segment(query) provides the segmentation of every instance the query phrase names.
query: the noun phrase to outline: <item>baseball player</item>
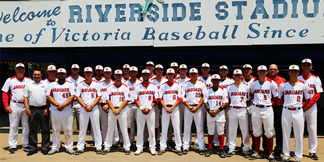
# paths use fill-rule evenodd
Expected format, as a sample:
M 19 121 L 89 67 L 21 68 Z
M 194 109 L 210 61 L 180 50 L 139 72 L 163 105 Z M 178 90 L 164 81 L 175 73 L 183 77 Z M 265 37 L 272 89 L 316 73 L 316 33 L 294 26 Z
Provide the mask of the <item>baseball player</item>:
M 227 78 L 228 72 L 228 67 L 225 65 L 223 65 L 219 67 L 219 74 L 221 78 L 221 80 L 219 86 L 224 87 L 222 88 L 226 88 L 235 82 L 234 81 L 234 80 L 228 77 Z M 226 142 L 226 146 L 228 149 L 229 143 L 228 139 L 229 139 L 228 133 L 229 129 L 229 112 L 230 108 L 228 107 L 229 108 L 225 108 L 225 117 L 226 119 L 225 124 L 225 128 L 227 136 L 226 140 L 225 144 Z M 217 146 L 217 143 L 216 144 Z
M 181 74 L 177 73 L 179 68 L 178 69 L 178 65 L 177 62 L 172 62 L 170 65 L 171 68 L 173 68 L 175 72 L 174 79 L 180 76 L 180 75 Z
M 311 90 L 306 84 L 298 79 L 299 69 L 298 65 L 290 65 L 289 68 L 288 73 L 290 77 L 289 81 L 286 82 L 280 85 L 279 90 L 279 98 L 283 104 L 282 120 L 283 142 L 283 153 L 284 155 L 281 161 L 288 162 L 290 155 L 290 140 L 291 130 L 293 126 L 295 140 L 295 158 L 296 162 L 300 162 L 303 155 L 303 144 L 304 122 L 304 112 L 308 110 L 307 106 L 310 100 L 310 94 Z M 305 105 L 303 105 L 303 100 L 305 100 Z
M 53 141 L 51 150 L 47 154 L 52 155 L 59 151 L 60 145 L 60 133 L 61 127 L 63 127 L 64 135 L 64 139 L 66 151 L 69 154 L 74 154 L 73 147 L 73 127 L 72 129 L 73 121 L 73 112 L 71 104 L 73 100 L 75 95 L 74 86 L 70 81 L 66 81 L 66 71 L 64 68 L 60 68 L 57 72 L 58 77 L 58 81 L 50 84 L 47 89 L 46 94 L 48 101 L 52 104 L 50 105 L 51 109 L 52 133 L 52 137 Z
M 99 107 L 100 121 L 102 134 L 103 144 L 105 144 L 107 134 L 108 126 L 108 117 L 109 107 L 107 103 L 106 102 L 106 98 L 102 97 L 101 101 L 98 102 L 100 102 Z M 111 79 L 112 71 L 110 67 L 105 67 L 103 71 L 103 72 L 105 79 L 98 84 L 100 84 L 100 88 L 101 94 L 106 94 L 108 86 L 109 86 L 115 83 L 115 81 Z M 114 141 L 113 145 L 117 146 L 119 139 L 117 125 L 115 125 L 115 132 L 113 137 Z
M 155 144 L 156 146 L 154 127 L 155 129 L 155 110 L 152 110 L 157 102 L 158 102 L 158 89 L 156 85 L 149 81 L 150 73 L 151 72 L 147 69 L 143 69 L 145 70 L 142 70 L 142 74 L 143 82 L 135 87 L 135 102 L 138 107 L 137 112 L 137 119 L 136 117 L 137 125 L 137 138 L 136 145 L 137 149 L 135 153 L 135 155 L 140 155 L 143 151 L 143 135 L 145 123 L 147 123 L 148 130 L 149 134 L 149 144 L 151 155 L 156 155 Z
M 80 107 L 80 124 L 79 138 L 77 146 L 77 150 L 74 155 L 79 155 L 84 152 L 84 148 L 87 126 L 88 126 L 89 118 L 90 118 L 94 136 L 95 145 L 97 154 L 101 154 L 101 147 L 102 141 L 99 122 L 99 112 L 97 104 L 98 104 L 101 98 L 101 94 L 100 89 L 98 82 L 91 79 L 92 74 L 93 76 L 93 71 L 91 67 L 86 67 L 84 70 L 84 74 L 86 78 L 83 82 L 78 85 L 75 97 L 82 107 L 81 109 Z
M 108 153 L 109 152 L 113 142 L 113 138 L 112 138 L 115 131 L 114 126 L 118 125 L 117 124 L 117 120 L 118 120 L 120 128 L 123 138 L 123 147 L 125 150 L 125 154 L 128 155 L 130 154 L 130 144 L 128 135 L 127 130 L 127 111 L 125 107 L 130 99 L 129 91 L 127 85 L 126 85 L 121 82 L 122 76 L 122 70 L 115 70 L 114 75 L 115 79 L 115 83 L 111 85 L 108 87 L 106 95 L 107 103 L 108 104 L 110 109 L 111 109 L 108 116 L 108 125 L 109 123 L 107 138 L 106 136 L 105 148 L 102 153 L 104 155 Z
M 255 81 L 250 84 L 250 92 L 253 99 L 252 118 L 252 123 L 254 138 L 255 147 L 256 151 L 251 155 L 250 160 L 254 160 L 260 158 L 261 158 L 260 147 L 260 136 L 262 133 L 262 124 L 264 127 L 264 133 L 267 138 L 269 156 L 268 158 L 270 162 L 275 162 L 275 159 L 272 153 L 273 143 L 273 134 L 274 118 L 271 100 L 273 98 L 278 98 L 278 89 L 277 85 L 274 81 L 267 77 L 267 70 L 266 66 L 262 65 L 257 68 L 257 73 L 259 77 Z
M 86 80 L 81 76 L 79 74 L 80 69 L 78 64 L 74 64 L 71 66 L 71 70 L 72 74 L 66 78 L 66 80 L 72 83 L 75 87 L 74 91 L 76 92 L 76 89 L 78 85 L 79 84 L 83 81 Z M 73 118 L 77 120 L 77 121 L 79 124 L 80 109 L 81 106 L 77 101 L 75 96 L 74 99 L 72 103 L 73 115 L 74 116 Z
M 135 86 L 141 83 L 141 80 L 140 80 L 136 77 L 138 73 L 138 71 L 137 67 L 133 66 L 131 67 L 130 68 L 130 79 L 127 81 L 125 83 L 129 89 L 129 93 L 131 97 L 131 98 L 126 107 L 127 111 L 128 131 L 130 137 L 130 143 L 133 143 L 135 138 L 135 123 L 137 108 L 138 108 L 134 101 L 136 99 L 135 96 Z
M 206 92 L 206 87 L 204 83 L 202 81 L 198 80 L 198 70 L 195 68 L 191 68 L 189 72 L 189 77 L 190 75 L 191 80 L 186 82 L 183 87 L 184 95 L 184 103 L 187 107 L 184 112 L 184 127 L 183 148 L 183 154 L 187 154 L 189 150 L 189 144 L 191 141 L 191 137 L 190 139 L 192 120 L 194 119 L 196 127 L 196 131 L 197 137 L 196 139 L 199 146 L 199 149 L 200 155 L 204 155 L 205 143 L 204 138 L 203 123 L 203 112 L 201 109 L 201 105 L 203 104 L 203 100 L 204 92 Z
M 178 104 L 182 101 L 182 89 L 179 83 L 175 82 L 174 79 L 175 72 L 173 68 L 169 68 L 166 73 L 167 77 L 168 77 L 168 81 L 162 84 L 160 88 L 160 96 L 161 94 L 160 102 L 163 108 L 162 111 L 162 132 L 160 144 L 160 150 L 158 154 L 161 155 L 164 153 L 167 147 L 167 136 L 169 125 L 170 119 L 171 119 L 173 127 L 175 139 L 177 154 L 180 156 L 182 155 L 182 151 L 181 148 L 182 144 L 180 132 L 180 117 Z
M 130 65 L 126 64 L 123 66 L 123 70 L 122 68 L 123 72 L 122 83 L 124 83 L 130 79 L 130 74 L 129 73 L 130 69 Z
M 53 65 L 49 65 L 47 68 L 47 70 L 48 78 L 44 79 L 43 81 L 47 83 L 48 84 L 53 83 L 51 82 L 55 82 L 59 79 L 56 78 L 57 71 L 55 66 Z
M 219 87 L 220 80 L 220 76 L 217 74 L 215 74 L 211 76 L 211 81 L 213 86 L 207 90 L 207 91 L 204 95 L 204 102 L 207 112 L 208 112 L 207 117 L 208 139 L 208 150 L 205 152 L 205 156 L 208 157 L 212 154 L 213 143 L 215 130 L 215 125 L 217 125 L 216 130 L 219 142 L 220 147 L 219 150 L 221 158 L 225 158 L 225 152 L 223 148 L 224 146 L 224 137 L 225 117 L 225 113 L 223 110 L 229 105 L 228 100 L 228 94 L 225 88 Z
M 95 69 L 96 76 L 92 78 L 93 80 L 99 83 L 104 80 L 106 79 L 103 77 L 103 66 L 99 65 L 97 65 Z
M 26 153 L 27 152 L 31 149 L 28 145 L 29 126 L 28 125 L 28 116 L 26 115 L 26 111 L 24 105 L 24 103 L 23 90 L 26 84 L 27 83 L 31 81 L 29 77 L 24 77 L 25 69 L 25 65 L 21 63 L 17 63 L 15 67 L 15 71 L 16 75 L 12 77 L 7 79 L 1 90 L 2 90 L 2 99 L 4 106 L 6 112 L 9 113 L 9 118 L 10 126 L 8 144 L 9 142 L 9 152 L 10 154 L 14 154 L 17 150 L 17 145 L 18 131 L 19 121 L 21 120 L 22 125 L 23 129 L 22 134 L 23 149 Z M 10 105 L 8 102 L 9 98 L 10 100 Z
M 250 143 L 249 137 L 248 124 L 248 119 L 246 107 L 247 107 L 247 102 L 250 98 L 249 97 L 249 86 L 246 84 L 242 82 L 243 77 L 242 72 L 240 69 L 236 69 L 233 73 L 233 77 L 235 82 L 227 88 L 230 100 L 230 109 L 228 119 L 229 117 L 229 127 L 228 132 L 229 150 L 226 157 L 230 157 L 234 154 L 234 150 L 236 145 L 236 140 L 238 124 L 239 124 L 242 135 L 243 143 L 244 146 L 243 149 L 244 156 L 247 157 L 249 156 L 248 152 Z
M 160 64 L 159 64 L 155 66 L 155 70 L 156 76 L 152 81 L 152 83 L 154 83 L 157 87 L 159 91 L 161 85 L 169 80 L 162 75 L 163 71 L 163 66 Z M 159 133 L 160 119 L 161 110 L 162 106 L 158 103 L 157 104 L 155 107 L 155 133 L 156 141 L 158 142 L 160 131 Z
M 146 64 L 146 70 L 147 68 L 150 72 L 149 80 L 151 81 L 157 76 L 153 73 L 154 71 L 154 63 L 152 61 L 148 61 Z M 141 80 L 143 80 L 142 76 L 140 79 Z
M 317 105 L 316 103 L 320 97 L 320 95 L 323 91 L 322 85 L 321 81 L 319 77 L 311 73 L 311 69 L 313 68 L 311 59 L 305 58 L 302 62 L 301 68 L 303 69 L 303 73 L 298 78 L 299 80 L 304 82 L 309 86 L 310 90 L 310 101 L 308 105 L 307 104 L 307 109 L 304 113 L 304 117 L 307 123 L 308 136 L 309 142 L 309 157 L 314 160 L 318 160 L 318 158 L 316 154 L 317 140 Z

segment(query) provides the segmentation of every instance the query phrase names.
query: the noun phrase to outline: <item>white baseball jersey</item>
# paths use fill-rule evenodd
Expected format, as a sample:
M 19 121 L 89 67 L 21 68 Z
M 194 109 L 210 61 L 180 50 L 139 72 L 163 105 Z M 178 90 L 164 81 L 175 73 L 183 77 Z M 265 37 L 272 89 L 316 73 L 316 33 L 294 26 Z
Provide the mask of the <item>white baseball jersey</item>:
M 302 107 L 303 105 L 302 103 L 303 99 L 309 99 L 310 97 L 309 91 L 310 91 L 309 87 L 302 81 L 300 81 L 294 86 L 292 86 L 288 81 L 280 85 L 279 90 L 279 99 L 284 99 L 284 101 L 283 106 L 291 108 Z
M 74 86 L 75 88 L 74 89 L 75 93 L 78 85 L 79 84 L 83 81 L 86 80 L 81 76 L 79 74 L 78 79 L 74 80 L 71 76 L 71 75 L 67 77 L 66 80 L 67 81 L 71 82 Z M 74 100 L 76 100 L 76 97 L 74 97 Z
M 149 79 L 150 83 L 151 82 L 155 79 L 156 75 L 154 73 Z M 140 79 L 141 80 L 143 81 L 143 78 L 141 76 Z
M 142 83 L 136 86 L 134 91 L 136 92 L 134 94 L 136 99 L 135 102 L 138 100 L 143 108 L 147 108 L 151 106 L 152 102 L 155 101 L 157 102 L 159 98 L 158 93 L 158 89 L 156 85 L 154 83 L 150 82 L 146 85 Z
M 213 86 L 212 82 L 211 81 L 211 75 L 209 75 L 206 80 L 201 76 L 198 77 L 199 80 L 203 81 L 203 82 L 206 86 L 206 88 L 209 88 Z
M 322 84 L 320 78 L 318 76 L 311 74 L 308 78 L 304 78 L 301 74 L 298 78 L 301 82 L 302 81 L 309 86 L 310 92 L 309 97 L 312 99 L 316 92 L 317 93 L 322 93 L 323 91 Z
M 117 85 L 113 84 L 108 87 L 107 92 L 107 99 L 111 101 L 113 106 L 116 107 L 120 107 L 125 100 L 129 100 L 128 101 L 131 99 L 129 95 L 129 91 L 127 85 L 126 85 L 122 83 L 121 85 Z
M 187 101 L 189 105 L 198 105 L 201 99 L 203 98 L 204 94 L 207 90 L 206 86 L 205 85 L 202 81 L 199 80 L 194 84 L 189 81 L 186 82 L 183 87 L 184 97 Z
M 168 81 L 168 79 L 164 77 L 163 76 L 160 83 L 155 77 L 152 81 L 152 83 L 154 83 L 157 87 L 159 91 L 160 87 L 160 86 L 164 83 Z M 159 93 L 159 99 L 161 97 Z
M 104 82 L 106 81 L 101 81 L 99 84 L 100 89 L 102 96 L 102 100 L 101 98 L 102 102 L 102 103 L 106 103 L 107 97 L 106 92 L 107 94 L 107 88 L 111 85 L 115 83 L 115 81 L 111 80 L 109 84 L 108 85 Z
M 230 85 L 227 89 L 229 95 L 230 101 L 230 106 L 245 107 L 247 107 L 247 103 L 246 102 L 250 99 L 249 90 L 249 86 L 247 84 L 243 83 L 238 87 L 236 87 L 235 84 Z
M 56 77 L 54 81 L 51 81 L 47 78 L 42 81 L 48 84 L 48 85 L 54 82 L 57 82 L 58 80 Z
M 130 102 L 127 104 L 133 104 L 135 99 L 136 99 L 135 96 L 135 91 L 134 91 L 136 86 L 142 82 L 141 80 L 137 79 L 136 80 L 133 85 L 130 81 L 130 80 L 127 81 L 123 84 L 126 84 L 129 90 Z
M 221 87 L 226 88 L 230 86 L 230 85 L 234 83 L 234 80 L 228 77 L 227 78 L 219 83 L 219 87 L 220 85 Z
M 76 97 L 80 97 L 84 103 L 84 104 L 89 105 L 91 105 L 95 100 L 98 96 L 102 96 L 101 92 L 100 91 L 100 87 L 98 82 L 94 81 L 90 82 L 91 83 L 87 83 L 84 81 L 78 85 L 77 90 L 75 95 Z
M 253 104 L 260 105 L 270 106 L 272 105 L 271 101 L 272 97 L 273 94 L 273 97 L 278 97 L 278 90 L 277 85 L 274 81 L 269 78 L 267 78 L 267 80 L 261 85 L 258 79 L 257 79 L 253 82 L 250 85 L 250 93 L 253 94 L 254 98 L 253 99 Z
M 124 83 L 130 79 L 132 77 L 130 77 L 126 79 L 123 77 L 122 76 L 121 82 Z
M 252 78 L 248 81 L 247 82 L 244 78 L 242 82 L 247 84 L 250 85 L 253 81 L 257 79 L 257 78 L 252 76 Z
M 163 83 L 160 88 L 161 101 L 162 99 L 165 103 L 165 105 L 175 105 L 173 104 L 177 101 L 181 102 L 182 100 L 182 91 L 181 87 L 178 82 L 175 82 L 175 80 L 172 84 L 167 82 Z
M 205 94 L 204 95 L 204 103 L 208 103 L 209 106 L 211 111 L 213 110 L 217 110 L 222 104 L 230 102 L 228 100 L 228 94 L 227 90 L 221 87 L 219 87 L 217 91 L 215 91 L 211 88 L 208 88 Z
M 60 103 L 58 104 L 63 104 L 71 95 L 75 95 L 74 86 L 71 82 L 67 81 L 65 83 L 61 85 L 57 82 L 54 82 L 50 84 L 49 85 L 46 92 L 46 96 L 52 96 L 56 102 Z M 58 108 L 52 104 L 50 106 L 51 110 L 56 109 Z M 64 108 L 72 108 L 72 104 L 71 103 Z
M 99 80 L 96 79 L 96 77 L 93 77 L 92 80 L 97 81 L 99 84 L 100 82 L 105 80 L 105 77 L 103 77 Z
M 17 76 L 13 76 L 13 77 L 7 79 L 5 83 L 2 88 L 2 91 L 6 93 L 11 92 L 11 95 L 9 97 L 13 100 L 14 100 L 18 102 L 24 102 L 23 90 L 24 90 L 26 83 L 27 83 L 31 81 L 31 79 L 27 77 L 25 77 L 21 80 L 19 80 L 15 77 Z
M 190 80 L 190 77 L 186 76 L 183 80 L 180 76 L 176 78 L 175 81 L 177 81 L 180 85 L 182 88 L 185 83 L 186 82 Z

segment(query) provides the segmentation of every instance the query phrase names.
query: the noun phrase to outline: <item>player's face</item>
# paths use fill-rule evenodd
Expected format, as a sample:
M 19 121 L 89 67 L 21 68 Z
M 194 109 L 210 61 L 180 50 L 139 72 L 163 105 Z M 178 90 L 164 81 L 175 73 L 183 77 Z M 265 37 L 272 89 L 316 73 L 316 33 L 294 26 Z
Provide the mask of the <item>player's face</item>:
M 178 67 L 171 67 L 174 69 L 175 73 L 179 72 L 178 71 Z
M 258 70 L 257 73 L 259 77 L 265 77 L 267 75 L 267 71 L 265 70 Z
M 142 75 L 143 81 L 148 81 L 150 76 L 151 75 L 147 73 L 143 73 Z
M 160 75 L 158 76 L 162 75 L 163 71 L 164 70 L 160 68 L 156 68 L 155 71 L 156 75 Z
M 299 71 L 297 70 L 289 70 L 288 73 L 291 79 L 292 78 L 297 78 L 299 74 Z
M 278 75 L 279 71 L 277 66 L 275 65 L 271 65 L 269 68 L 268 73 L 269 71 L 269 75 L 274 76 Z
M 55 71 L 47 71 L 48 76 L 51 78 L 56 77 L 54 76 L 58 73 Z
M 66 77 L 66 73 L 58 73 L 57 75 L 58 77 L 59 82 L 60 81 L 64 81 Z
M 189 75 L 192 80 L 196 80 L 198 76 L 198 73 L 190 73 Z
M 123 74 L 125 75 L 129 75 L 129 68 L 123 68 Z
M 91 78 L 93 74 L 93 72 L 84 72 L 85 77 L 87 78 Z
M 248 68 L 243 68 L 243 72 L 244 76 L 248 76 L 251 75 L 252 71 L 252 69 Z
M 139 72 L 134 71 L 130 71 L 130 73 L 129 71 L 130 77 L 136 77 L 138 73 Z
M 203 74 L 208 74 L 210 70 L 210 68 L 206 67 L 202 67 L 201 69 Z
M 41 81 L 41 77 L 42 77 L 41 71 L 34 71 L 32 76 L 33 76 L 34 81 L 37 83 L 39 83 Z
M 304 71 L 310 71 L 312 68 L 312 64 L 308 63 L 303 63 L 301 67 L 303 70 Z
M 146 69 L 150 70 L 150 72 L 153 72 L 154 68 L 154 66 L 149 64 L 150 65 L 146 65 Z
M 169 81 L 172 80 L 173 80 L 175 74 L 169 73 L 171 74 L 168 74 L 166 75 Z
M 112 72 L 103 72 L 105 78 L 111 78 Z
M 242 77 L 244 77 L 240 74 L 235 74 L 234 76 L 233 74 L 234 81 L 242 81 Z
M 120 82 L 122 77 L 122 74 L 114 74 L 114 77 L 116 82 Z
M 21 77 L 24 76 L 25 70 L 25 68 L 23 67 L 17 67 L 15 70 L 17 76 Z
M 102 70 L 95 70 L 96 75 L 98 76 L 102 76 L 103 72 Z
M 187 71 L 187 69 L 179 69 L 180 75 L 186 75 Z
M 79 73 L 80 69 L 74 68 L 72 68 L 71 71 L 73 75 L 77 75 Z
M 228 73 L 228 70 L 226 69 L 221 69 L 220 68 L 219 73 L 221 77 L 226 77 Z
M 218 87 L 220 82 L 220 79 L 212 79 L 211 81 L 213 85 L 213 86 Z

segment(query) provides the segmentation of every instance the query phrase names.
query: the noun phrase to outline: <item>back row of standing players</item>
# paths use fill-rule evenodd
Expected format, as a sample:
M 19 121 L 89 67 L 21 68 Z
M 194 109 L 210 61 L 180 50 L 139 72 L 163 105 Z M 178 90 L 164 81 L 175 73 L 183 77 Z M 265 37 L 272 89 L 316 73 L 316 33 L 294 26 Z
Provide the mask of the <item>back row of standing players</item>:
M 283 119 L 282 123 L 275 124 L 277 141 L 277 145 L 275 149 L 275 155 L 280 157 L 282 148 L 284 155 L 283 160 L 287 160 L 289 152 L 289 139 L 291 123 L 293 122 L 296 140 L 296 147 L 295 152 L 297 161 L 301 159 L 302 151 L 303 122 L 293 120 L 286 115 L 294 111 L 301 110 L 301 119 L 304 114 L 308 124 L 310 153 L 311 159 L 318 159 L 316 155 L 317 137 L 316 129 L 317 119 L 316 103 L 322 90 L 321 83 L 318 77 L 310 73 L 312 66 L 311 59 L 304 59 L 302 63 L 303 75 L 299 76 L 295 85 L 276 75 L 279 71 L 277 65 L 270 65 L 268 79 L 266 66 L 258 66 L 258 72 L 259 78 L 252 77 L 252 66 L 248 64 L 243 66 L 243 72 L 238 69 L 233 72 L 234 80 L 227 77 L 228 69 L 226 65 L 220 66 L 219 75 L 209 75 L 210 67 L 208 63 L 204 63 L 201 68 L 203 74 L 198 77 L 198 70 L 194 68 L 190 69 L 189 74 L 190 78 L 186 76 L 187 72 L 187 66 L 183 64 L 178 67 L 177 63 L 171 63 L 171 67 L 175 70 L 167 69 L 167 75 L 175 78 L 169 79 L 162 76 L 163 70 L 162 65 L 155 65 L 156 76 L 153 72 L 154 68 L 153 62 L 149 61 L 146 66 L 147 70 L 143 70 L 141 79 L 136 78 L 138 69 L 125 64 L 122 71 L 116 70 L 115 75 L 123 75 L 120 81 L 127 87 L 127 96 L 112 100 L 119 101 L 111 106 L 106 102 L 111 100 L 111 96 L 102 95 L 99 111 L 102 130 L 101 130 L 105 148 L 102 152 L 104 154 L 108 153 L 113 142 L 105 139 L 110 139 L 118 142 L 116 121 L 118 117 L 120 127 L 127 125 L 120 129 L 123 135 L 125 152 L 129 154 L 129 140 L 133 143 L 135 134 L 134 123 L 137 115 L 137 150 L 134 154 L 140 154 L 143 149 L 143 132 L 145 123 L 143 119 L 147 120 L 147 127 L 150 140 L 150 153 L 155 156 L 155 141 L 158 137 L 160 112 L 162 109 L 162 127 L 161 144 L 159 154 L 165 153 L 170 116 L 173 124 L 176 147 L 179 155 L 186 154 L 189 150 L 189 145 L 191 141 L 191 123 L 194 118 L 197 129 L 197 137 L 195 141 L 199 147 L 200 153 L 210 157 L 213 142 L 220 147 L 220 156 L 225 158 L 224 145 L 224 126 L 227 133 L 226 146 L 230 147 L 227 156 L 234 155 L 236 132 L 239 122 L 243 140 L 243 149 L 244 155 L 252 160 L 260 157 L 260 138 L 263 123 L 269 150 L 269 160 L 273 162 L 274 158 L 272 151 L 272 141 L 274 120 L 277 107 L 283 114 L 278 118 Z M 112 70 L 108 67 L 104 68 L 99 65 L 95 67 L 96 76 L 92 79 L 100 85 L 100 93 L 104 95 L 109 87 L 115 83 L 111 80 Z M 86 82 L 79 74 L 79 65 L 73 64 L 71 70 L 73 74 L 65 79 L 73 83 L 76 88 Z M 87 109 L 86 101 L 77 101 L 78 97 L 85 99 L 80 90 L 72 104 L 75 116 L 79 118 L 81 112 Z M 77 154 L 82 153 L 84 148 L 85 131 L 88 121 L 78 119 L 80 126 L 80 133 Z M 100 128 L 96 123 L 93 127 L 95 145 L 98 153 L 101 147 Z M 49 78 L 43 81 L 50 82 L 55 82 L 56 67 L 52 65 L 48 67 Z M 207 113 L 208 141 L 208 150 L 204 152 L 205 146 L 203 127 Z M 127 97 L 128 102 L 125 109 L 127 115 L 121 115 L 110 107 L 121 107 Z M 251 130 L 256 152 L 249 156 L 249 129 Z M 149 85 L 142 83 L 153 82 L 152 87 L 156 86 L 156 93 L 148 93 Z M 279 125 L 283 127 L 283 149 L 280 142 Z M 299 72 L 299 66 L 293 65 L 289 67 L 289 74 L 295 71 Z M 301 108 L 303 99 L 311 99 L 310 103 L 306 102 L 303 113 Z M 181 141 L 182 123 L 184 123 L 183 146 Z M 279 108 L 281 104 L 277 98 L 285 100 L 283 104 L 285 109 Z M 174 92 L 173 88 L 178 89 L 174 85 L 178 85 L 179 90 Z M 127 140 L 126 132 L 130 134 L 130 138 Z M 12 142 L 9 133 L 9 146 Z M 7 92 L 5 84 L 2 91 Z M 144 88 L 144 92 L 140 92 L 140 87 Z M 297 74 L 289 76 L 297 78 Z M 141 93 L 145 97 L 138 97 Z M 112 119 L 114 125 L 109 124 Z M 136 84 L 139 90 L 135 91 Z M 147 73 L 148 78 L 143 77 Z M 213 136 L 216 130 L 217 135 Z M 86 67 L 84 72 L 88 72 Z M 111 129 L 110 133 L 106 129 Z M 180 74 L 177 74 L 178 68 Z M 127 120 L 125 125 L 125 116 Z M 299 92 L 296 88 L 300 88 Z

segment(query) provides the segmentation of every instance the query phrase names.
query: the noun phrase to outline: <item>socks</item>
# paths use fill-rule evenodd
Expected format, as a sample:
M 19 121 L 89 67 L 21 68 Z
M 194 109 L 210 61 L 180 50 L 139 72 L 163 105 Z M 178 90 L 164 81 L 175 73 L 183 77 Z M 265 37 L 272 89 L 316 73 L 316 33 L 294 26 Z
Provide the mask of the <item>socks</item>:
M 272 152 L 273 144 L 273 137 L 271 138 L 267 138 L 267 141 L 269 150 L 269 154 L 273 153 Z
M 219 137 L 220 149 L 223 149 L 224 147 L 224 138 L 225 140 L 224 134 L 219 136 L 217 137 Z
M 208 145 L 209 149 L 212 149 L 213 142 L 214 136 L 215 135 L 208 135 Z
M 260 153 L 260 137 L 254 137 L 254 141 L 256 152 Z

